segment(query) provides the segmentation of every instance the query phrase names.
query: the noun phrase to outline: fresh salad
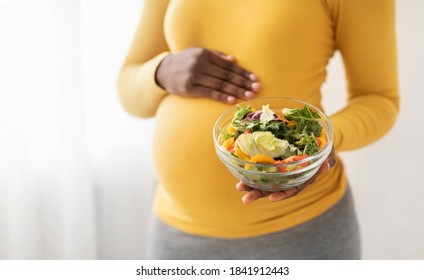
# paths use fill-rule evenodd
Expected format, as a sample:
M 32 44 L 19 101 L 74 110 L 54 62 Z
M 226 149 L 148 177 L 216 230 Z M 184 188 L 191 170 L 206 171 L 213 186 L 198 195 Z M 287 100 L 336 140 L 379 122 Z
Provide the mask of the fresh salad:
M 253 171 L 272 172 L 286 172 L 302 168 L 308 165 L 308 162 L 302 161 L 302 163 L 285 166 L 280 166 L 277 164 L 284 164 L 296 162 L 315 154 L 324 147 L 327 142 L 325 132 L 320 122 L 320 116 L 306 105 L 302 108 L 284 108 L 279 115 L 269 108 L 269 105 L 263 105 L 261 110 L 256 110 L 249 106 L 237 106 L 237 110 L 229 124 L 221 128 L 220 137 L 220 143 L 226 150 L 234 156 L 245 161 L 244 169 Z M 265 163 L 268 165 L 253 165 L 249 163 Z

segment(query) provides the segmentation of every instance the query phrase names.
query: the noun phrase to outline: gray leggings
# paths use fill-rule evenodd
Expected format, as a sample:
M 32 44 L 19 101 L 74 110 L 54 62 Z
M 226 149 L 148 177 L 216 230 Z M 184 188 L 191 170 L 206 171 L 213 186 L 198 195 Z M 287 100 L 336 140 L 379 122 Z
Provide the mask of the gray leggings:
M 307 222 L 286 230 L 251 238 L 229 239 L 212 238 L 187 234 L 173 228 L 154 217 L 148 246 L 147 259 L 167 259 L 171 260 L 182 259 L 301 259 L 305 260 L 316 259 L 360 259 L 360 235 L 352 197 L 350 189 L 348 188 L 342 200 L 323 214 Z

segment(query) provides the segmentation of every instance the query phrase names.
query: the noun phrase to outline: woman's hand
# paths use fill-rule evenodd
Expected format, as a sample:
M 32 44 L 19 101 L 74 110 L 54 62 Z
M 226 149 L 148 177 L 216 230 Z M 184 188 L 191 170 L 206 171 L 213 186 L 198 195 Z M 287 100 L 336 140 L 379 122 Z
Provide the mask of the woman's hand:
M 248 186 L 241 182 L 237 183 L 236 188 L 239 191 L 248 191 L 242 198 L 243 204 L 249 204 L 258 199 L 265 197 L 269 197 L 269 200 L 272 202 L 280 201 L 294 196 L 301 192 L 303 190 L 309 185 L 313 183 L 319 175 L 324 173 L 328 171 L 332 167 L 335 165 L 336 161 L 335 153 L 333 148 L 330 154 L 320 167 L 319 171 L 314 174 L 309 180 L 302 184 L 296 187 L 291 189 L 278 192 L 271 192 L 254 189 Z
M 205 97 L 231 104 L 235 103 L 236 98 L 248 100 L 254 98 L 256 92 L 260 91 L 260 85 L 256 75 L 237 65 L 233 56 L 228 55 L 198 47 L 192 47 L 177 53 L 166 56 L 157 68 L 156 75 L 156 82 L 163 88 L 172 94 L 189 97 Z

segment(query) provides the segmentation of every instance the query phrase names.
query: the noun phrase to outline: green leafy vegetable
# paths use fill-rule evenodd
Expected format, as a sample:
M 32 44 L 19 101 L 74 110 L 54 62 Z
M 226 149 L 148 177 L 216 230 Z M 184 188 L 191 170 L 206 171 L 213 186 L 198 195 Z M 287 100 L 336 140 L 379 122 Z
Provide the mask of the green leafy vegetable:
M 296 121 L 296 131 L 300 133 L 304 133 L 309 134 L 313 133 L 316 137 L 319 137 L 320 133 L 321 133 L 322 127 L 320 123 L 316 121 L 311 121 L 304 119 L 300 119 Z
M 233 118 L 232 121 L 233 122 L 242 120 L 248 113 L 252 112 L 252 108 L 251 110 L 250 106 L 236 106 L 237 110 L 235 113 Z
M 312 135 L 305 134 L 300 138 L 301 139 L 294 144 L 302 151 L 302 154 L 312 155 L 319 151 L 319 149 L 320 149 L 316 140 L 314 136 Z
M 244 119 L 248 114 L 252 112 L 252 108 L 251 110 L 250 106 L 236 106 L 237 110 L 235 113 L 231 122 L 232 126 L 238 131 L 240 132 L 244 132 L 248 127 L 246 127 L 250 125 L 254 125 Z
M 230 125 L 236 130 L 230 133 L 222 128 L 221 132 L 222 142 L 231 137 L 236 139 L 235 146 L 238 146 L 242 152 L 250 157 L 260 154 L 266 155 L 276 159 L 284 159 L 294 155 L 301 155 L 303 154 L 312 155 L 320 150 L 318 143 L 315 137 L 319 137 L 322 127 L 319 121 L 320 117 L 318 113 L 312 110 L 307 105 L 302 108 L 290 109 L 286 108 L 282 110 L 286 120 L 295 121 L 295 123 L 290 125 L 285 121 L 278 118 L 268 105 L 264 105 L 261 110 L 255 111 L 249 106 L 238 106 Z
M 231 134 L 227 132 L 225 132 L 227 131 L 223 128 L 222 127 L 220 133 L 222 141 L 225 141 L 230 138 L 234 136 L 234 135 Z
M 318 114 L 310 109 L 309 107 L 305 105 L 303 109 L 298 108 L 292 109 L 284 108 L 282 111 L 286 119 L 290 121 L 291 120 L 300 120 L 300 119 L 312 121 L 318 121 L 320 118 Z
M 289 142 L 285 140 L 277 139 L 272 133 L 268 131 L 264 132 L 260 131 L 257 131 L 252 133 L 243 134 L 238 137 L 238 145 L 242 151 L 244 153 L 251 157 L 259 154 L 266 155 L 273 158 L 277 158 L 284 154 L 286 149 L 289 147 Z

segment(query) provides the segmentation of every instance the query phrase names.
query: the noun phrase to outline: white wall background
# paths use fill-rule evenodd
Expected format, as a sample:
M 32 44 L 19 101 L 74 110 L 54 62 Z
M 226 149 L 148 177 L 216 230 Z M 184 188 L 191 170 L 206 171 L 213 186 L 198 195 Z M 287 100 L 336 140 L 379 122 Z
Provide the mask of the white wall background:
M 84 66 L 85 108 L 87 135 L 87 143 L 91 161 L 97 197 L 97 219 L 99 258 L 105 259 L 138 259 L 143 257 L 146 241 L 151 202 L 154 187 L 156 182 L 151 162 L 151 154 L 150 150 L 153 125 L 153 120 L 139 119 L 128 115 L 122 108 L 119 102 L 116 91 L 116 82 L 119 69 L 128 50 L 138 22 L 142 7 L 142 1 L 125 0 L 117 1 L 99 1 L 81 1 L 82 21 L 82 46 Z
M 151 165 L 151 134 L 154 121 L 133 118 L 123 111 L 117 98 L 115 86 L 118 71 L 132 38 L 140 13 L 141 1 L 123 0 L 119 1 L 105 0 L 89 0 L 80 2 L 66 20 L 80 24 L 72 30 L 74 38 L 78 38 L 78 58 L 82 65 L 81 75 L 84 100 L 85 134 L 92 181 L 95 223 L 95 254 L 89 257 L 105 259 L 143 259 L 150 214 L 150 205 L 155 182 L 154 171 Z M 400 116 L 393 130 L 379 142 L 362 149 L 342 154 L 347 168 L 357 207 L 363 239 L 363 258 L 368 259 L 424 259 L 424 219 L 422 219 L 424 191 L 421 179 L 422 160 L 424 152 L 420 145 L 424 135 L 424 125 L 421 108 L 424 103 L 423 67 L 424 63 L 424 33 L 421 28 L 424 24 L 424 0 L 397 0 L 397 20 L 401 93 L 402 99 Z M 335 56 L 330 65 L 328 80 L 323 88 L 325 104 L 329 113 L 344 105 L 344 85 L 343 68 L 339 56 Z M 4 244 L 10 237 L 8 228 L 3 228 L 2 219 L 18 219 L 10 209 L 5 209 L 5 197 L 0 186 L 0 241 L 0 252 L 3 248 L 14 251 Z M 54 254 L 43 253 L 43 245 L 29 253 L 24 250 L 18 254 L 0 254 L 0 258 L 55 258 Z M 6 0 L 0 0 L 0 22 L 7 32 L 13 33 L 14 27 L 6 20 L 8 26 L 3 25 L 4 16 L 16 9 Z M 33 9 L 32 13 L 26 10 L 26 14 L 36 15 L 44 10 L 43 4 L 50 5 L 69 1 L 39 1 L 30 6 L 22 5 L 22 9 Z M 9 68 L 0 66 L 2 76 L 9 74 Z M 25 35 L 25 24 L 32 24 L 24 21 L 18 31 Z M 38 41 L 38 50 L 42 49 L 44 41 Z M 71 255 L 75 258 L 87 258 L 85 255 Z M 16 0 L 25 4 L 31 0 Z M 3 87 L 0 86 L 0 95 L 4 95 Z M 31 87 L 30 83 L 19 87 Z M 49 38 L 38 38 L 49 42 Z M 0 37 L 2 44 L 4 36 Z

